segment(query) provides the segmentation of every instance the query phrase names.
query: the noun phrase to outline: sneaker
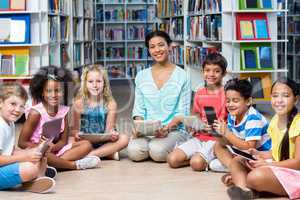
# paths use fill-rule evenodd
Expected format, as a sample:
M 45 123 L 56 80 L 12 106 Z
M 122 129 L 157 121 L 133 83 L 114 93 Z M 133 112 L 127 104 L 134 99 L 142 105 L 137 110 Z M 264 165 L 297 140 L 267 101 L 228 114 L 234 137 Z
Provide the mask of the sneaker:
M 35 180 L 29 182 L 23 183 L 22 188 L 23 189 L 27 191 L 29 191 L 35 193 L 42 193 L 40 194 L 48 193 L 52 191 L 53 191 L 54 187 L 55 187 L 55 183 L 54 179 L 47 177 L 40 177 L 36 179 L 33 179 Z
M 218 172 L 229 172 L 228 168 L 223 165 L 218 159 L 216 159 L 212 160 L 209 164 L 209 168 L 213 171 Z
M 79 160 L 75 161 L 75 162 L 77 169 L 84 169 L 95 168 L 100 167 L 100 163 L 101 161 L 99 157 L 95 156 L 87 156 Z
M 237 186 L 233 186 L 227 189 L 227 193 L 231 200 L 247 200 L 254 199 L 259 197 L 258 194 L 259 193 L 253 192 L 255 191 L 249 189 L 245 190 Z
M 57 175 L 57 171 L 54 167 L 48 166 L 47 167 L 45 172 L 45 176 L 48 177 L 55 179 Z
M 115 152 L 113 155 L 113 159 L 117 161 L 121 161 L 120 160 L 119 152 Z

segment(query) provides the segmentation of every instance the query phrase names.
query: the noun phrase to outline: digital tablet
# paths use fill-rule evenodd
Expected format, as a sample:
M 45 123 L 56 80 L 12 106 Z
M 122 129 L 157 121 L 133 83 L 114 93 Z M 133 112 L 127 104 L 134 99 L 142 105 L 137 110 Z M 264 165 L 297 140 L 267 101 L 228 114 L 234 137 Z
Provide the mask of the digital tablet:
M 92 143 L 96 143 L 103 142 L 109 140 L 112 134 L 110 133 L 84 133 L 80 132 L 79 135 L 80 138 L 83 139 L 90 141 Z
M 213 124 L 216 119 L 217 121 L 217 118 L 214 107 L 208 106 L 204 106 L 204 109 L 206 116 L 208 124 L 211 125 Z
M 227 145 L 226 146 L 227 148 L 232 154 L 240 156 L 248 160 L 256 160 L 256 158 L 252 157 L 254 156 L 244 151 L 240 150 L 237 148 L 233 146 Z
M 134 127 L 139 134 L 145 136 L 153 136 L 155 132 L 161 128 L 162 128 L 162 124 L 160 120 L 134 120 Z
M 42 127 L 42 136 L 50 140 L 54 140 L 61 132 L 61 126 L 63 118 L 59 118 L 57 119 L 51 120 L 44 123 Z
M 204 122 L 200 120 L 197 116 L 185 116 L 182 121 L 183 124 L 187 127 L 193 128 L 195 131 L 199 131 L 204 129 L 205 127 L 205 126 Z

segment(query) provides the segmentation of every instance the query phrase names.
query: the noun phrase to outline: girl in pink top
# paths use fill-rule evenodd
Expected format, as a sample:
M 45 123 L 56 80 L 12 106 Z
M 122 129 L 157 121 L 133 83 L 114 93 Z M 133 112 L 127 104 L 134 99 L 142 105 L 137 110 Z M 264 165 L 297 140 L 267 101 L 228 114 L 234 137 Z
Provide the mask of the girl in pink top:
M 42 129 L 45 122 L 59 118 L 63 118 L 60 135 L 53 142 L 47 156 L 48 164 L 52 166 L 63 170 L 80 169 L 93 168 L 98 166 L 100 162 L 99 158 L 95 156 L 86 156 L 92 149 L 91 144 L 87 141 L 81 141 L 68 144 L 68 119 L 67 115 L 70 108 L 61 104 L 64 94 L 64 89 L 69 87 L 67 87 L 68 82 L 72 84 L 72 77 L 70 72 L 64 68 L 59 68 L 52 66 L 41 68 L 39 72 L 35 74 L 30 84 L 30 92 L 33 98 L 37 103 L 36 105 L 32 106 L 28 113 L 27 118 L 22 128 L 19 139 L 19 146 L 22 148 L 32 148 L 38 146 L 41 141 Z

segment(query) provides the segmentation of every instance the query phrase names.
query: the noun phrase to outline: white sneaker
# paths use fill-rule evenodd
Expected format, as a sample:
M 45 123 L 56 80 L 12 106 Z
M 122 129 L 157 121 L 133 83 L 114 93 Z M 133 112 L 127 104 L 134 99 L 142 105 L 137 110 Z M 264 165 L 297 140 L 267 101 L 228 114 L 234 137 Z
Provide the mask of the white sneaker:
M 119 152 L 115 152 L 113 155 L 113 159 L 117 161 L 121 161 L 120 160 Z
M 213 171 L 218 172 L 229 172 L 228 168 L 223 165 L 218 159 L 216 159 L 212 160 L 209 164 L 209 168 Z
M 100 167 L 100 163 L 101 161 L 99 157 L 95 156 L 87 156 L 79 160 L 76 160 L 75 162 L 77 169 L 84 169 L 95 168 Z
M 27 191 L 29 191 L 34 193 L 38 193 L 42 194 L 52 192 L 55 186 L 55 182 L 54 179 L 47 177 L 40 177 L 38 178 L 33 180 L 29 182 L 23 183 L 22 188 L 23 189 Z

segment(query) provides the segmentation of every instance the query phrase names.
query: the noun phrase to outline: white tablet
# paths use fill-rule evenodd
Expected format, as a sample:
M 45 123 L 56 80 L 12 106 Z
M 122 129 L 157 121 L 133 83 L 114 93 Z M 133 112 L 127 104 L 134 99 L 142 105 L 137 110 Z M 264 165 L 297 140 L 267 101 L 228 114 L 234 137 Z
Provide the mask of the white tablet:
M 160 120 L 134 120 L 134 126 L 137 132 L 139 132 L 140 135 L 147 136 L 153 136 L 155 132 L 161 128 L 162 128 L 162 124 Z

